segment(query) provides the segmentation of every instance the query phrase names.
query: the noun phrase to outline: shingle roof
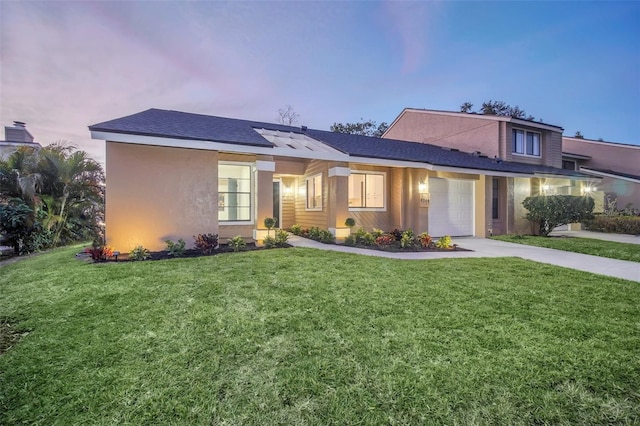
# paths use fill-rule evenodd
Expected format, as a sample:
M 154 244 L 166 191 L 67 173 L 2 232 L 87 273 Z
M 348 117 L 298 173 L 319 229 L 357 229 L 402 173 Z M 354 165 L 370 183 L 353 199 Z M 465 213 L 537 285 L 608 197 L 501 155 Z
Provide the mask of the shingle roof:
M 592 171 L 621 177 L 629 179 L 632 179 L 640 181 L 640 176 L 632 174 L 615 171 L 608 169 L 603 169 L 595 168 L 587 166 L 582 166 L 581 169 L 585 169 L 585 172 Z
M 459 151 L 454 151 L 434 145 L 382 138 L 378 138 L 309 129 L 306 134 L 322 141 L 335 148 L 347 153 L 351 156 L 408 161 L 427 163 L 435 165 L 473 169 L 529 174 L 540 173 L 558 174 L 569 176 L 585 176 L 577 172 L 547 166 L 501 161 L 482 157 Z
M 158 109 L 150 109 L 139 113 L 89 126 L 90 131 L 99 131 L 183 139 L 224 142 L 236 144 L 269 147 L 274 146 L 252 129 L 266 127 L 273 130 L 290 131 L 300 132 L 300 128 L 287 126 L 205 115 Z
M 568 176 L 585 177 L 582 173 L 552 167 L 512 162 L 500 161 L 451 150 L 428 144 L 340 133 L 275 124 L 157 109 L 150 109 L 139 113 L 89 126 L 90 131 L 98 131 L 169 138 L 219 142 L 240 145 L 247 145 L 271 148 L 275 146 L 253 129 L 266 129 L 305 134 L 353 157 L 407 161 L 459 168 L 526 174 L 541 173 Z

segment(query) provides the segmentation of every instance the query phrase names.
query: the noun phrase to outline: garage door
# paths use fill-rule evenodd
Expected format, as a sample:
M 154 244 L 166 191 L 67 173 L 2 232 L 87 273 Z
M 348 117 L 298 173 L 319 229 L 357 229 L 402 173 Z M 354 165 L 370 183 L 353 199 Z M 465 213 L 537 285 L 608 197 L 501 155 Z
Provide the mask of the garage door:
M 429 207 L 429 235 L 436 237 L 447 235 L 454 236 L 469 236 L 474 235 L 474 182 L 469 180 L 448 179 L 440 178 L 430 178 L 429 183 L 430 200 Z

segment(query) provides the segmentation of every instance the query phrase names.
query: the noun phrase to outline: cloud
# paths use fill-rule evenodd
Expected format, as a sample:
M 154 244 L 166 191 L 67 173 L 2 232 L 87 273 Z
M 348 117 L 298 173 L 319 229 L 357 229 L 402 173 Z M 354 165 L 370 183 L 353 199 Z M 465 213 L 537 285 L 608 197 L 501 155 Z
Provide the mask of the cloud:
M 394 50 L 401 51 L 401 63 L 400 70 L 402 74 L 411 74 L 417 72 L 429 62 L 430 44 L 437 41 L 429 39 L 434 32 L 433 28 L 436 24 L 436 17 L 439 7 L 438 2 L 410 2 L 386 1 L 382 7 L 385 17 L 384 22 L 389 32 L 394 45 Z

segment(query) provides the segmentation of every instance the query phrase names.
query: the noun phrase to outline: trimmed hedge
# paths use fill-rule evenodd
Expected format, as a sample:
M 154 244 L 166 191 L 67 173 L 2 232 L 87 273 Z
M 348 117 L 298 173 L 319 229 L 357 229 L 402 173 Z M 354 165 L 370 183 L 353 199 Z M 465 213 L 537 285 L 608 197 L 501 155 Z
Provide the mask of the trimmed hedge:
M 539 196 L 526 197 L 522 204 L 528 211 L 525 217 L 534 223 L 538 226 L 538 231 L 540 235 L 547 236 L 554 228 L 571 223 L 579 223 L 593 218 L 594 200 L 590 197 L 566 195 L 553 195 L 547 196 L 543 195 Z
M 636 235 L 640 235 L 640 216 L 607 216 L 599 215 L 584 223 L 586 229 L 592 231 L 614 233 L 619 233 Z

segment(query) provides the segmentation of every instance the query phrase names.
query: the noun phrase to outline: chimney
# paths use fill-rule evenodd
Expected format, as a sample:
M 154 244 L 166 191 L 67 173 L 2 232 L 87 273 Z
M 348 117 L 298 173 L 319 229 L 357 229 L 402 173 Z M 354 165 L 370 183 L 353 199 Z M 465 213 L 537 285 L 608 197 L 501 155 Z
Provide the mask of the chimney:
M 5 126 L 5 140 L 9 142 L 34 143 L 34 137 L 30 134 L 26 128 L 26 123 L 19 121 L 14 121 L 13 126 Z

